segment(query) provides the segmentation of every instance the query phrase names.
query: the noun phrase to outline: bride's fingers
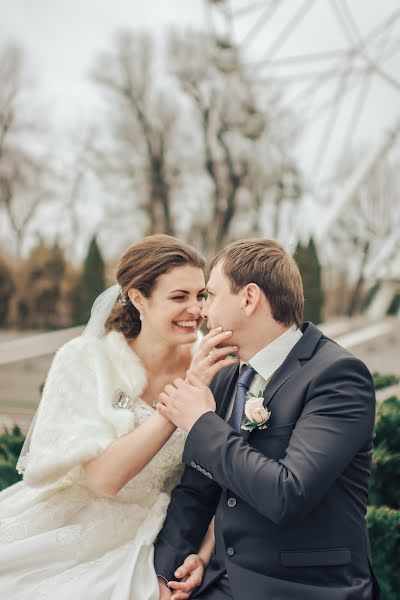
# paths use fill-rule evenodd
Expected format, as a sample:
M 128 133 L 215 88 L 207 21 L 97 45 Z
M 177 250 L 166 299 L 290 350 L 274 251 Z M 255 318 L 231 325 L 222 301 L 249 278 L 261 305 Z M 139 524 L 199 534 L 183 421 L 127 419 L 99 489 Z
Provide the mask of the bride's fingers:
M 222 358 L 226 358 L 228 354 L 236 354 L 240 347 L 236 346 L 227 346 L 222 348 L 217 348 L 212 351 L 212 355 L 213 361 L 214 363 L 221 359 Z
M 201 348 L 211 339 L 215 336 L 219 334 L 223 331 L 223 328 L 221 327 L 217 327 L 219 328 L 215 328 L 207 333 L 202 339 L 200 345 Z
M 231 337 L 233 332 L 231 331 L 226 331 L 215 335 L 205 341 L 202 345 L 201 350 L 203 354 L 208 355 L 212 351 L 219 345 Z
M 212 378 L 222 369 L 228 366 L 230 366 L 238 364 L 240 360 L 238 357 L 227 357 L 226 359 L 220 360 L 213 364 L 212 368 L 210 370 L 210 375 Z

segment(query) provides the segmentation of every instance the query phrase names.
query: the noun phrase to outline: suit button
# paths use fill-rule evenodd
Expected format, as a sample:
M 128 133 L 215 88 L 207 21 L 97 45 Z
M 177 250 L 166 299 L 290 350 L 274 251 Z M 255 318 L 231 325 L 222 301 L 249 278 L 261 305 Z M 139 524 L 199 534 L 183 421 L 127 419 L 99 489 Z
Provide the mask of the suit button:
M 230 547 L 228 547 L 227 552 L 228 556 L 232 557 L 235 553 L 235 552 L 234 548 Z
M 234 497 L 230 498 L 229 498 L 227 503 L 229 507 L 235 507 L 237 503 L 237 502 L 236 498 L 232 498 Z
M 196 468 L 197 466 L 195 462 L 193 461 L 191 461 L 190 465 L 192 466 L 190 467 Z

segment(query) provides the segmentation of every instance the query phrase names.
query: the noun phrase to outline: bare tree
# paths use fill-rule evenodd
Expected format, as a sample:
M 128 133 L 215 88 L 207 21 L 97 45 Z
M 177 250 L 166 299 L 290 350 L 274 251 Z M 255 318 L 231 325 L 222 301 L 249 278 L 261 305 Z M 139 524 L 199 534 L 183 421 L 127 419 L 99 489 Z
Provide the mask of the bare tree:
M 261 233 L 260 216 L 266 202 L 277 205 L 277 212 L 284 196 L 282 187 L 283 177 L 287 164 L 294 162 L 288 159 L 288 146 L 280 132 L 285 130 L 286 124 L 283 118 L 278 128 L 270 117 L 278 117 L 279 105 L 279 96 L 269 90 L 267 95 L 255 91 L 240 60 L 237 49 L 225 40 L 217 39 L 202 33 L 188 32 L 184 34 L 174 33 L 170 35 L 168 64 L 186 97 L 190 99 L 201 134 L 201 148 L 204 169 L 212 183 L 210 219 L 200 229 L 198 223 L 193 224 L 210 252 L 215 253 L 229 241 L 234 234 L 235 220 L 246 220 L 247 233 Z
M 103 92 L 107 101 L 108 111 L 109 137 L 97 146 L 93 153 L 98 172 L 130 194 L 128 210 L 131 214 L 137 207 L 146 215 L 148 233 L 164 232 L 174 235 L 175 225 L 171 198 L 176 179 L 179 173 L 179 167 L 170 151 L 177 116 L 179 110 L 172 98 L 167 96 L 156 84 L 157 76 L 155 72 L 153 44 L 148 34 L 118 33 L 113 48 L 99 57 L 92 73 L 93 79 Z
M 96 170 L 112 189 L 114 207 L 106 213 L 121 218 L 144 216 L 146 233 L 164 232 L 185 237 L 208 254 L 213 254 L 233 238 L 239 230 L 245 234 L 256 233 L 266 203 L 279 204 L 287 194 L 282 192 L 282 175 L 293 162 L 288 151 L 290 145 L 285 138 L 287 127 L 277 91 L 262 94 L 254 90 L 239 59 L 236 49 L 222 40 L 217 40 L 203 33 L 189 32 L 185 34 L 171 33 L 165 52 L 158 54 L 148 34 L 120 33 L 116 38 L 113 48 L 99 57 L 92 73 L 93 79 L 103 92 L 108 112 L 102 124 L 91 156 Z
M 353 282 L 351 294 L 348 300 L 347 313 L 350 317 L 361 309 L 365 289 L 366 275 L 370 261 L 376 256 L 386 239 L 400 228 L 400 206 L 398 200 L 399 174 L 399 166 L 387 159 L 378 164 L 370 173 L 357 192 L 348 211 L 339 218 L 333 236 L 338 251 L 347 257 L 352 257 L 348 262 Z M 347 169 L 351 167 L 352 161 L 347 161 Z
M 0 209 L 5 216 L 14 239 L 16 255 L 20 256 L 27 233 L 32 224 L 40 206 L 46 198 L 43 181 L 48 169 L 38 149 L 37 138 L 39 128 L 33 120 L 27 117 L 27 100 L 23 98 L 27 82 L 24 66 L 24 58 L 21 50 L 13 46 L 7 46 L 0 53 Z

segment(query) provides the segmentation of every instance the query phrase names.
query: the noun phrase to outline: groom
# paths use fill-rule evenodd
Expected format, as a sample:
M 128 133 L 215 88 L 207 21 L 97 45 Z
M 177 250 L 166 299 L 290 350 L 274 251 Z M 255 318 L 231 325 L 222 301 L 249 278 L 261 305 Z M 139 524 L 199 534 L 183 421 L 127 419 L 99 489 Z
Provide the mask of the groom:
M 379 589 L 373 573 L 365 518 L 372 451 L 375 405 L 374 389 L 369 371 L 363 363 L 325 336 L 311 323 L 302 324 L 303 296 L 301 277 L 293 259 L 275 241 L 258 239 L 233 242 L 213 259 L 203 317 L 208 319 L 208 327 L 234 331 L 228 343 L 239 347 L 240 365 L 223 368 L 208 388 L 192 376 L 193 385 L 177 380 L 161 395 L 158 409 L 180 428 L 189 432 L 183 456 L 186 467 L 181 483 L 174 490 L 164 526 L 158 537 L 155 548 L 155 568 L 159 576 L 161 597 L 169 597 L 165 581 L 174 580 L 174 572 L 187 556 L 197 552 L 215 513 L 216 552 L 193 598 L 215 600 L 370 600 L 379 598 Z

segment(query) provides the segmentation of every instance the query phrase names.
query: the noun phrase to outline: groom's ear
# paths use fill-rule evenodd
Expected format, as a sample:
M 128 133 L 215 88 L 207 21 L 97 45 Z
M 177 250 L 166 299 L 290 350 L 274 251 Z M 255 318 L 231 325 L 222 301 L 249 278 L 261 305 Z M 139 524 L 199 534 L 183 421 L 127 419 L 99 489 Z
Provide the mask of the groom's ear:
M 257 284 L 251 283 L 244 287 L 244 294 L 242 304 L 242 308 L 246 313 L 247 316 L 250 316 L 256 309 L 260 302 L 262 292 L 260 288 Z

